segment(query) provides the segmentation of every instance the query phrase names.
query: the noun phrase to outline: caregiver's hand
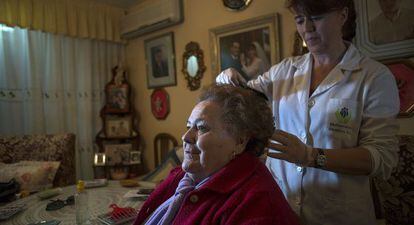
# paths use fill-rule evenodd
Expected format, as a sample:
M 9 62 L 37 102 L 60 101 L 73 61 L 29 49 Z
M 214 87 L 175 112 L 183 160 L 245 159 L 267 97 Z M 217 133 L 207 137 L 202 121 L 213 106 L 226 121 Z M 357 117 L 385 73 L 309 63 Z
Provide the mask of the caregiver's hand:
M 312 164 L 314 160 L 312 155 L 313 148 L 305 144 L 296 136 L 281 130 L 276 130 L 269 141 L 268 145 L 268 149 L 279 151 L 278 153 L 273 152 L 269 152 L 266 154 L 270 157 L 287 161 L 302 166 L 308 166 Z M 276 143 L 272 142 L 272 140 L 278 142 Z
M 216 83 L 223 84 L 231 84 L 235 86 L 239 86 L 243 87 L 247 86 L 247 82 L 243 77 L 236 69 L 232 68 L 229 68 L 224 70 L 217 76 L 216 81 Z

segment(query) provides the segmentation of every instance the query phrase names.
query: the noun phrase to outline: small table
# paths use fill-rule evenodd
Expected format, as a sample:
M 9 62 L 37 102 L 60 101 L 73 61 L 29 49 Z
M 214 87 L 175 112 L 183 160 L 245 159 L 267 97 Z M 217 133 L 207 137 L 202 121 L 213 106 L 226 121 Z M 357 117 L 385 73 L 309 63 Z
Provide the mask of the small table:
M 9 219 L 4 221 L 0 221 L 0 225 L 26 225 L 30 223 L 38 222 L 44 220 L 58 220 L 62 222 L 58 225 L 76 225 L 75 209 L 75 205 L 70 205 L 54 211 L 46 211 L 46 206 L 50 201 L 58 198 L 64 201 L 68 196 L 76 194 L 76 185 L 64 187 L 62 194 L 46 200 L 40 200 L 35 194 L 11 203 L 9 205 L 20 204 L 26 204 L 26 210 L 20 212 Z M 120 186 L 119 181 L 108 181 L 108 186 L 87 189 L 89 204 L 89 211 L 91 216 L 92 224 L 99 224 L 96 220 L 97 216 L 106 213 L 110 211 L 109 205 L 114 203 L 121 207 L 130 207 L 138 209 L 142 206 L 143 202 L 138 200 L 124 198 L 123 195 L 134 188 L 127 188 Z

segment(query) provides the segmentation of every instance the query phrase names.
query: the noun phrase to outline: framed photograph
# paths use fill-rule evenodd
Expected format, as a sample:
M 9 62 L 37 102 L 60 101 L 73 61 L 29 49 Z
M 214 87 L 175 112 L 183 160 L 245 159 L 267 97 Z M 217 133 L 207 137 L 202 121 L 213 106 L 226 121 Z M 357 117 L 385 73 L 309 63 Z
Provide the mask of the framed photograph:
M 106 100 L 105 111 L 108 112 L 120 113 L 125 112 L 130 112 L 130 86 L 127 82 L 125 78 L 125 71 L 122 67 L 116 66 L 112 70 L 112 74 L 113 76 L 111 81 L 107 84 L 105 88 Z
M 169 95 L 168 94 L 164 89 L 160 88 L 161 89 L 155 89 L 151 95 L 151 107 L 152 113 L 156 119 L 161 120 L 163 120 L 168 116 L 170 109 Z
M 357 30 L 355 42 L 358 48 L 366 55 L 375 59 L 380 60 L 405 57 L 414 55 L 414 21 L 413 17 L 414 13 L 414 1 L 410 0 L 398 0 L 394 1 L 376 0 L 361 0 L 355 1 L 357 12 Z
M 95 153 L 94 158 L 94 165 L 97 166 L 104 166 L 106 163 L 106 157 L 105 153 Z
M 144 41 L 145 49 L 145 53 L 147 68 L 147 82 L 148 88 L 154 88 L 168 86 L 172 86 L 176 85 L 175 61 L 174 42 L 174 36 L 172 32 Z
M 130 107 L 129 102 L 128 95 L 129 97 L 129 89 L 128 85 L 124 84 L 125 85 L 118 86 L 118 87 L 114 85 L 109 85 L 107 91 L 107 112 L 128 112 Z
M 140 164 L 141 162 L 141 152 L 139 151 L 131 151 L 130 154 L 130 164 Z
M 212 68 L 213 74 L 218 75 L 221 71 L 230 67 L 234 68 L 248 80 L 252 79 L 265 72 L 274 64 L 280 61 L 279 37 L 278 18 L 278 14 L 271 14 L 236 23 L 230 24 L 215 28 L 210 30 L 210 40 L 212 52 Z
M 105 119 L 105 133 L 106 137 L 111 138 L 117 138 L 130 137 L 132 133 L 132 120 L 131 116 L 126 116 L 122 117 L 116 116 L 106 116 Z
M 132 149 L 132 144 L 107 144 L 103 146 L 105 147 L 104 148 L 106 159 L 106 165 L 128 165 L 130 160 L 130 152 Z
M 410 117 L 414 115 L 414 63 L 407 59 L 402 59 L 398 60 L 385 61 L 383 62 L 391 71 L 395 77 L 397 84 L 399 92 L 400 102 L 400 110 L 399 117 Z

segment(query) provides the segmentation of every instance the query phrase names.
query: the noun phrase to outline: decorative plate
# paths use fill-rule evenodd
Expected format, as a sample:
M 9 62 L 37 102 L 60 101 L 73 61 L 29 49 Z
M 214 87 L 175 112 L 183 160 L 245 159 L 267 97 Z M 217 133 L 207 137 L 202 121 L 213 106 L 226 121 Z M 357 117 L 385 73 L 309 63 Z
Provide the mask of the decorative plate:
M 244 9 L 253 1 L 251 0 L 223 0 L 223 3 L 225 7 L 231 10 L 235 11 L 239 11 Z
M 169 112 L 169 96 L 167 92 L 163 89 L 161 88 L 159 89 L 155 89 L 151 95 L 151 106 L 152 112 L 155 118 L 161 120 L 165 119 L 167 116 Z

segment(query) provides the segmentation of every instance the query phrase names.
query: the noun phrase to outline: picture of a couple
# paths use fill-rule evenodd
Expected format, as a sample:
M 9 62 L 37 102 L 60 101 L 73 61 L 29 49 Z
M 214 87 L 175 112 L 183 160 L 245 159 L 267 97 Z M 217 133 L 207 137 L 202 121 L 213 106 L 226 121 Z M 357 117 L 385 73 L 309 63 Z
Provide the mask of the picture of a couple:
M 231 35 L 220 39 L 220 68 L 223 70 L 231 67 L 235 69 L 247 80 L 253 79 L 267 71 L 270 67 L 270 58 L 268 29 L 264 28 L 238 34 Z

